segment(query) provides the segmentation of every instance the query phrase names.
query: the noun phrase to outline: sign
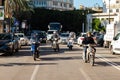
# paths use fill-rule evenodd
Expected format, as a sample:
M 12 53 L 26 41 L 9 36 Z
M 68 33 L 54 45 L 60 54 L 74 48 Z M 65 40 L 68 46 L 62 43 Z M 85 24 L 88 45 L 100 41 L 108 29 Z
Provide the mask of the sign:
M 2 6 L 0 6 L 0 20 L 4 20 L 4 7 Z

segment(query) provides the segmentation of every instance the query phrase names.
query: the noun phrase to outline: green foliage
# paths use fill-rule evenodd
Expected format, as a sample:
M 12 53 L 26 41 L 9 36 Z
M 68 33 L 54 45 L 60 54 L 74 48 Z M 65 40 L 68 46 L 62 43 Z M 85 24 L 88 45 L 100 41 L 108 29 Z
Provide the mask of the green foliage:
M 105 27 L 103 26 L 101 26 L 101 21 L 97 18 L 93 19 L 93 21 L 92 26 L 93 30 L 98 31 L 105 31 Z
M 32 15 L 31 22 L 32 29 L 46 30 L 44 31 L 48 30 L 48 24 L 51 22 L 60 22 L 63 26 L 62 32 L 63 31 L 70 31 L 81 32 L 82 30 L 82 24 L 84 20 L 84 23 L 86 18 L 85 15 L 81 14 L 85 11 L 81 10 L 67 11 L 61 11 L 53 10 L 49 10 L 41 8 L 37 8 L 33 10 L 36 12 Z

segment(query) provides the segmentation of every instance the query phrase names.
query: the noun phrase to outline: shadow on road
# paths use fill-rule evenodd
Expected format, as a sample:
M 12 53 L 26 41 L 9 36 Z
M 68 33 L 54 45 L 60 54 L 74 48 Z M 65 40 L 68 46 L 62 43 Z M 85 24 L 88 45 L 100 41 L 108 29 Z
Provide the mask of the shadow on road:
M 71 60 L 78 59 L 82 59 L 82 57 L 78 56 L 72 56 L 68 57 L 43 57 L 45 58 L 41 57 L 43 58 L 39 58 L 44 61 L 51 61 L 64 60 Z
M 6 63 L 4 64 L 0 64 L 0 66 L 4 66 L 6 67 L 13 66 L 17 66 L 15 65 L 20 66 L 29 66 L 42 65 L 57 65 L 57 63 Z

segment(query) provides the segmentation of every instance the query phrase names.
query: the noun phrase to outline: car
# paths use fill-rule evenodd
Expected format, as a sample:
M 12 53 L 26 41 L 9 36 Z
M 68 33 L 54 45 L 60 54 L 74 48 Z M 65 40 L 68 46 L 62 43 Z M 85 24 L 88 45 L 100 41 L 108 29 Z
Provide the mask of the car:
M 111 54 L 117 54 L 115 53 L 120 54 L 120 33 L 117 33 L 115 37 L 113 39 L 110 45 L 110 50 Z
M 104 34 L 100 34 L 98 38 L 96 38 L 96 42 L 98 46 L 103 47 L 104 41 Z
M 60 36 L 60 43 L 65 44 L 68 42 L 69 33 L 61 33 Z
M 47 41 L 49 41 L 50 40 L 52 36 L 54 31 L 58 31 L 56 30 L 48 30 L 47 33 Z
M 39 39 L 41 43 L 46 43 L 47 37 L 47 36 L 45 31 L 42 31 L 38 33 L 38 39 Z
M 9 54 L 7 55 L 12 55 L 16 52 L 18 52 L 19 48 L 19 44 L 17 36 L 16 38 L 13 33 L 0 33 L 0 53 Z
M 77 44 L 81 46 L 82 44 L 82 40 L 83 42 L 84 37 L 86 37 L 86 33 L 81 33 L 81 34 L 77 39 Z
M 16 36 L 19 37 L 21 46 L 24 45 L 28 45 L 29 40 L 25 35 L 24 33 L 15 33 Z

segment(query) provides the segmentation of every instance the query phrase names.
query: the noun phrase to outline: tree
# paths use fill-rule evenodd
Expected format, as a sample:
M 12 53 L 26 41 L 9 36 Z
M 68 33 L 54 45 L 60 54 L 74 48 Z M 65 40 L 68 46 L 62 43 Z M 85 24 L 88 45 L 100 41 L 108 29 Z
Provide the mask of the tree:
M 97 18 L 95 18 L 94 20 L 93 18 L 92 29 L 96 31 L 100 31 L 101 30 L 100 26 L 101 28 L 101 23 L 99 19 Z
M 21 12 L 26 11 L 33 11 L 33 10 L 29 5 L 26 0 L 5 0 L 5 17 L 12 17 L 14 15 L 17 19 L 21 13 Z

